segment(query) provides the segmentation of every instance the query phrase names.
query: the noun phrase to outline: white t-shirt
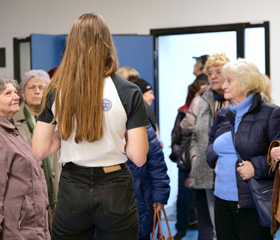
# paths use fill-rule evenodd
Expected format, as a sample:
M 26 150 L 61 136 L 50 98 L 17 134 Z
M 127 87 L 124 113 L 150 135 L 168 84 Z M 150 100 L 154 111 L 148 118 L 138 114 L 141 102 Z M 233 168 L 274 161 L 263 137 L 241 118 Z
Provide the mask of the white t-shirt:
M 125 132 L 130 129 L 148 125 L 149 124 L 144 105 L 142 94 L 138 86 L 116 75 L 112 76 L 104 79 L 103 104 L 103 137 L 99 140 L 92 142 L 83 141 L 77 144 L 75 141 L 75 134 L 65 141 L 61 140 L 61 156 L 59 162 L 62 163 L 72 162 L 78 165 L 89 167 L 110 166 L 123 163 L 127 161 L 127 157 L 124 150 L 125 144 Z M 52 121 L 54 114 L 54 98 L 55 94 L 49 94 L 46 105 L 46 110 L 36 120 L 49 123 Z

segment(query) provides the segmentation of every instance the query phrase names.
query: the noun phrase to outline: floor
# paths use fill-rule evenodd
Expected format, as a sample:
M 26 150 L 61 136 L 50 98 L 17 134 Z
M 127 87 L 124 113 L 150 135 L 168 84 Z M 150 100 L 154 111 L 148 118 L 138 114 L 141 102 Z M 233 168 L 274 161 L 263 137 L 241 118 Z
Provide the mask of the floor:
M 197 240 L 198 236 L 198 231 L 196 230 L 188 230 L 187 235 L 181 240 Z M 174 221 L 169 221 L 169 224 L 172 236 L 174 236 L 176 234 L 175 223 Z M 166 239 L 168 235 L 168 233 L 167 227 L 164 221 L 162 224 L 163 234 L 165 237 Z M 276 235 L 275 240 L 280 240 L 280 231 L 279 229 Z

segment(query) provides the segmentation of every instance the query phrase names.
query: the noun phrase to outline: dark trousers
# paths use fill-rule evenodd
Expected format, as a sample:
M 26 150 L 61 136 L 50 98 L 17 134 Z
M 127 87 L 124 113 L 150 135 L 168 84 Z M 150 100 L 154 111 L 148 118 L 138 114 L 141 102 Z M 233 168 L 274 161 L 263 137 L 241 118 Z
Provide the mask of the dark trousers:
M 207 199 L 205 189 L 195 189 L 194 191 L 196 195 L 197 212 L 198 216 L 198 240 L 213 240 L 213 227 L 210 216 L 209 211 Z M 224 239 L 222 240 L 226 240 L 228 239 Z
M 121 240 L 126 239 L 137 240 L 138 230 L 138 214 L 136 204 L 132 179 L 132 176 L 125 163 L 122 165 L 122 169 L 105 174 L 102 167 L 94 168 L 79 167 L 71 163 L 67 163 L 63 168 L 61 175 L 58 196 L 58 200 L 53 219 L 52 236 L 52 240 L 64 240 L 68 239 L 75 240 L 93 240 L 96 233 L 96 239 L 109 240 Z
M 188 177 L 190 170 L 188 169 L 183 169 L 179 168 L 178 177 L 178 192 L 176 205 L 177 209 L 177 221 L 175 225 L 176 228 L 178 233 L 179 233 L 183 236 L 187 235 L 186 234 L 190 219 L 190 207 L 192 199 L 192 190 L 186 187 L 185 185 L 185 181 Z
M 255 209 L 241 208 L 237 209 L 237 202 L 223 200 L 215 196 L 215 219 L 217 238 L 219 240 L 272 240 L 273 238 L 270 234 L 270 228 L 260 227 L 259 221 L 257 213 Z

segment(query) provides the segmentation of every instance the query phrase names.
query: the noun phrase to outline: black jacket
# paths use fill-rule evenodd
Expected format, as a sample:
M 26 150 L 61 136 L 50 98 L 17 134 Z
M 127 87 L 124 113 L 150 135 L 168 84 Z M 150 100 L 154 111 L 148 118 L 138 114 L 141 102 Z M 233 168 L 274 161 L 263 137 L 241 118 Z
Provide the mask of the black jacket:
M 255 171 L 255 178 L 258 179 L 269 178 L 268 173 L 270 166 L 267 161 L 267 156 L 269 145 L 273 140 L 280 140 L 280 108 L 274 104 L 263 102 L 260 95 L 257 93 L 254 97 L 253 102 L 248 112 L 243 115 L 235 135 L 236 148 L 242 159 L 250 161 L 254 167 Z M 209 134 L 209 144 L 207 150 L 207 162 L 213 169 L 218 158 L 213 149 L 213 144 L 216 138 L 226 132 L 231 131 L 231 125 L 234 125 L 235 117 L 229 108 L 229 106 L 221 109 L 218 113 L 213 126 L 212 127 Z M 239 206 L 245 208 L 255 208 L 251 193 L 247 181 L 244 181 L 236 170 L 238 192 L 239 202 Z

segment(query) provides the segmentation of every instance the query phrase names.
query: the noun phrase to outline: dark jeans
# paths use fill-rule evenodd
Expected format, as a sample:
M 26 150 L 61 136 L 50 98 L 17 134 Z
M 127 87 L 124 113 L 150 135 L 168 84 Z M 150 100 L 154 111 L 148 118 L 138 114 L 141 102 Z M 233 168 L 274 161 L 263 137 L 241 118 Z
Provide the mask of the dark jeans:
M 213 227 L 210 216 L 209 211 L 207 199 L 205 189 L 196 189 L 194 190 L 196 197 L 197 210 L 198 218 L 198 240 L 213 240 Z M 229 240 L 227 239 L 222 239 L 225 240 Z
M 185 181 L 188 177 L 190 170 L 188 169 L 183 169 L 179 168 L 178 177 L 178 187 L 177 204 L 176 202 L 177 210 L 177 221 L 175 225 L 176 228 L 178 233 L 179 233 L 183 236 L 187 235 L 186 234 L 190 219 L 190 207 L 192 199 L 192 190 L 186 187 L 185 185 Z
M 126 239 L 137 240 L 138 228 L 138 214 L 136 204 L 132 179 L 132 176 L 125 163 L 122 165 L 122 169 L 111 173 L 105 173 L 101 167 L 95 168 L 78 167 L 72 163 L 68 163 L 63 168 L 60 180 L 57 205 L 55 211 L 53 219 L 52 236 L 52 240 L 64 240 L 68 239 L 79 240 L 93 239 L 96 233 L 96 239 L 109 240 L 121 240 Z
M 273 238 L 270 234 L 270 228 L 260 227 L 259 221 L 257 213 L 255 209 L 240 208 L 237 212 L 237 202 L 223 200 L 215 196 L 215 219 L 217 238 L 219 240 L 229 239 L 230 240 L 272 240 Z

